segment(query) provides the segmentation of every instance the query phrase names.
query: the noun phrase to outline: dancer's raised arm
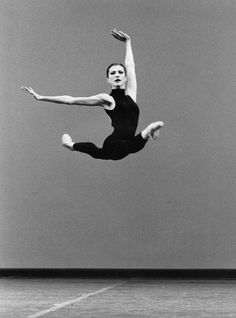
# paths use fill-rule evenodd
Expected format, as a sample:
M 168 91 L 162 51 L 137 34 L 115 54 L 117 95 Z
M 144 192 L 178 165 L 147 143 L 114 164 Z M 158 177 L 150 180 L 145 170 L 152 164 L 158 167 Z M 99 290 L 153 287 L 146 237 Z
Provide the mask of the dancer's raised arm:
M 131 96 L 132 97 L 134 101 L 136 101 L 137 95 L 137 82 L 136 78 L 135 65 L 134 61 L 132 48 L 131 44 L 131 40 L 130 36 L 121 31 L 116 31 L 118 30 L 115 29 L 111 30 L 111 34 L 117 39 L 121 41 L 126 43 L 125 65 L 127 72 L 127 79 L 126 94 Z
M 31 94 L 36 100 L 41 101 L 51 102 L 55 103 L 71 105 L 90 106 L 100 106 L 105 108 L 106 109 L 111 109 L 115 107 L 113 98 L 109 95 L 105 93 L 99 94 L 93 96 L 87 97 L 74 97 L 66 95 L 58 96 L 45 96 L 37 94 L 31 87 L 22 86 L 21 89 Z

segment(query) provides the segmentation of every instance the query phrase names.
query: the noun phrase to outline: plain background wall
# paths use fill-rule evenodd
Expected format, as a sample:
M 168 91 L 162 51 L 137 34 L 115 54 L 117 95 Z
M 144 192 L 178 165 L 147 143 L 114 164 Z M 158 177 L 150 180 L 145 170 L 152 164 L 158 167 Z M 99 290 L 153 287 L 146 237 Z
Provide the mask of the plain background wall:
M 236 84 L 236 2 L 232 0 L 92 0 L 0 0 L 1 7 L 0 16 L 0 134 L 0 267 L 105 268 L 234 268 L 236 264 Z M 96 160 L 83 154 L 70 152 L 61 146 L 61 137 L 64 132 L 70 133 L 76 141 L 91 141 L 101 146 L 105 137 L 112 131 L 108 117 L 102 109 L 60 105 L 38 102 L 19 88 L 23 85 L 32 86 L 37 92 L 46 95 L 60 95 L 87 96 L 102 92 L 111 92 L 106 82 L 105 69 L 110 63 L 124 60 L 125 45 L 110 36 L 110 30 L 113 26 L 131 35 L 138 79 L 138 103 L 141 111 L 138 131 L 154 120 L 163 120 L 165 124 L 157 143 L 149 142 L 143 151 L 117 162 Z

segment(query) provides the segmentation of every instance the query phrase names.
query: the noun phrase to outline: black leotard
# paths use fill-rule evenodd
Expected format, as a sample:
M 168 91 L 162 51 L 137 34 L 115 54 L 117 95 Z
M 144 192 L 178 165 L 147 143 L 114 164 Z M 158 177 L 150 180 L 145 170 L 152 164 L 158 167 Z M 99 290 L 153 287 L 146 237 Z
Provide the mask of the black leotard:
M 147 140 L 142 138 L 141 134 L 135 135 L 136 130 L 138 125 L 139 113 L 139 109 L 137 105 L 134 101 L 129 95 L 125 95 L 125 89 L 116 89 L 111 91 L 110 95 L 114 98 L 116 106 L 113 110 L 105 110 L 108 115 L 111 119 L 111 124 L 114 129 L 113 133 L 105 139 L 102 149 L 98 147 L 92 143 L 85 142 L 75 143 L 73 146 L 73 150 L 81 152 L 86 153 L 93 157 L 93 158 L 102 159 L 119 160 L 123 158 L 132 153 L 135 153 L 141 150 L 145 145 Z
M 136 131 L 138 125 L 139 113 L 139 109 L 137 105 L 129 95 L 125 95 L 125 89 L 113 89 L 110 95 L 114 98 L 116 106 L 113 110 L 105 110 L 108 115 L 111 119 L 111 124 L 114 129 L 114 133 L 119 137 L 126 138 L 134 135 Z

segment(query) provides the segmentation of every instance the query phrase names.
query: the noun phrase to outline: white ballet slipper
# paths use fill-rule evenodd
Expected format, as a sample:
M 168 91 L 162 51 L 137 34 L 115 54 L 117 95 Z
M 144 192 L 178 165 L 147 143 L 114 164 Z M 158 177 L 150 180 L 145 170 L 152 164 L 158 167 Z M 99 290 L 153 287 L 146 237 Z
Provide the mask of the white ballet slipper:
M 62 139 L 62 145 L 66 148 L 72 151 L 73 151 L 73 147 L 74 143 L 72 140 L 71 136 L 67 134 L 63 134 Z
M 157 121 L 157 122 L 152 123 L 148 126 L 147 127 L 143 132 L 143 135 L 146 140 L 148 137 L 152 139 L 152 140 L 156 140 L 159 136 L 159 132 L 160 130 L 164 125 L 165 124 L 161 121 Z

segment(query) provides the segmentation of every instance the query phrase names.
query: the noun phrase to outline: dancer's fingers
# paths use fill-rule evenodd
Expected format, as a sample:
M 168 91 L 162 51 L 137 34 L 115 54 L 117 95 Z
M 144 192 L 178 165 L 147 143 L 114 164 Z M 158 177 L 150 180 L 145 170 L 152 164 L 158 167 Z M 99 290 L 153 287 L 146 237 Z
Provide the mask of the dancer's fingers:
M 112 35 L 117 38 L 123 38 L 123 37 L 116 29 L 112 29 L 114 30 L 111 30 Z
M 117 34 L 117 31 L 114 29 L 112 29 L 111 32 L 113 34 Z
M 23 85 L 22 90 L 29 92 L 29 88 L 25 86 L 24 87 Z
M 113 34 L 113 37 L 117 39 L 118 40 L 122 41 L 124 39 L 119 36 L 115 34 Z
M 111 31 L 112 35 L 116 37 L 120 37 L 120 36 L 117 31 Z
M 127 34 L 121 31 L 118 31 L 119 33 L 120 34 L 126 38 L 130 38 L 131 37 Z

